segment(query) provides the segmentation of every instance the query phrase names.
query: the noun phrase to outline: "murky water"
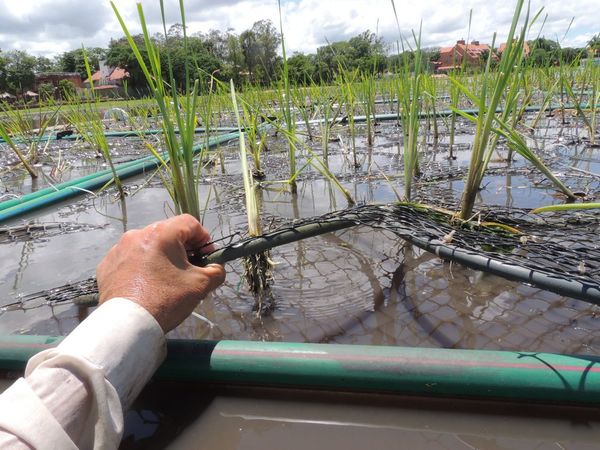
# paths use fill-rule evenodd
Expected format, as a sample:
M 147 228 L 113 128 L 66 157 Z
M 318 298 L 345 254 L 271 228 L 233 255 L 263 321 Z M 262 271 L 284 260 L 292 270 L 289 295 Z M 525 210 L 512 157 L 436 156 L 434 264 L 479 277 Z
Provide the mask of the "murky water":
M 141 404 L 145 397 L 151 398 L 152 411 L 134 408 L 126 417 L 127 428 L 123 449 L 143 449 L 168 448 L 173 450 L 198 448 L 212 450 L 345 449 L 377 449 L 480 450 L 549 449 L 589 450 L 597 448 L 600 437 L 600 416 L 596 409 L 558 408 L 449 400 L 422 399 L 406 397 L 267 390 L 243 390 L 222 391 L 200 390 L 191 385 L 182 387 L 163 383 L 151 385 L 142 395 Z M 176 400 L 184 392 L 190 406 L 182 409 Z
M 275 261 L 273 293 L 276 308 L 269 315 L 256 317 L 253 298 L 244 287 L 240 261 L 227 264 L 227 282 L 195 310 L 210 322 L 190 316 L 171 336 L 194 339 L 239 339 L 456 348 L 504 349 L 600 355 L 600 308 L 578 301 L 445 262 L 406 243 L 391 233 L 360 226 L 273 249 L 271 257 Z M 526 430 L 515 416 L 480 418 L 480 412 L 455 415 L 450 411 L 423 411 L 401 406 L 331 405 L 318 399 L 308 403 L 219 397 L 212 399 L 192 428 L 177 441 L 177 445 L 188 445 L 196 439 L 206 448 L 275 448 L 283 435 L 314 438 L 301 448 L 366 448 L 397 448 L 397 441 L 411 443 L 407 448 L 594 448 L 589 433 L 598 431 L 596 422 L 581 435 L 572 423 L 557 418 L 539 421 L 539 434 L 511 436 L 509 429 Z M 4 305 L 21 295 L 91 277 L 99 260 L 127 229 L 137 228 L 170 215 L 170 201 L 157 176 L 148 182 L 143 176 L 126 181 L 132 194 L 122 205 L 106 193 L 59 205 L 12 222 L 16 224 L 32 219 L 40 223 L 62 222 L 95 225 L 83 231 L 44 236 L 28 241 L 0 241 L 0 300 Z M 353 156 L 332 142 L 329 165 L 358 202 L 388 202 L 396 200 L 395 191 L 402 192 L 397 126 L 381 123 L 372 152 L 365 148 L 363 139 L 357 139 L 360 168 L 352 168 Z M 204 223 L 216 239 L 245 231 L 239 163 L 234 144 L 224 147 L 226 175 L 221 176 L 219 163 L 209 170 L 206 181 L 199 187 L 201 198 L 209 198 Z M 267 230 L 272 220 L 308 217 L 347 207 L 343 196 L 312 168 L 301 175 L 296 198 L 275 183 L 264 187 L 261 201 Z M 480 204 L 527 208 L 563 201 L 540 175 L 518 156 L 510 167 L 510 174 L 493 171 L 507 166 L 500 158 L 493 162 L 478 199 Z M 592 173 L 600 173 L 600 151 L 573 140 L 570 129 L 559 133 L 548 124 L 536 137 L 539 147 L 552 162 L 555 172 L 568 171 L 567 183 L 592 198 L 600 196 L 600 180 L 590 175 L 574 176 L 571 167 Z M 457 135 L 456 160 L 447 160 L 447 139 L 430 146 L 422 159 L 427 176 L 418 186 L 419 191 L 456 201 L 460 196 L 472 138 L 464 124 L 464 132 Z M 6 312 L 0 316 L 0 332 L 51 335 L 69 333 L 89 312 L 72 304 Z M 284 143 L 273 139 L 263 161 L 270 181 L 286 178 Z M 97 169 L 101 162 L 91 156 L 71 158 L 64 180 Z M 1 185 L 7 194 L 23 194 L 33 189 L 26 176 L 3 176 Z M 124 159 L 136 153 L 121 141 L 115 141 Z M 481 421 L 481 427 L 459 425 Z

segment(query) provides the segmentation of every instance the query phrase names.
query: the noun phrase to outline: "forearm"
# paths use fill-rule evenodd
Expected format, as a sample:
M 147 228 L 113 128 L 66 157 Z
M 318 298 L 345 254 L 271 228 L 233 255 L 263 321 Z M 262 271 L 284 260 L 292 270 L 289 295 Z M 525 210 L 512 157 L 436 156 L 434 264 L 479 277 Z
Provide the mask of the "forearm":
M 123 410 L 128 408 L 166 355 L 166 343 L 162 329 L 144 308 L 126 299 L 114 299 L 107 302 L 95 311 L 56 348 L 42 352 L 31 359 L 26 370 L 26 378 L 20 380 L 0 397 L 0 426 L 5 432 L 0 434 L 0 442 L 12 434 L 29 445 L 37 448 L 40 438 L 47 444 L 50 437 L 62 443 L 56 448 L 69 448 L 63 442 L 82 448 L 116 448 L 121 438 L 123 426 Z M 31 417 L 23 422 L 18 413 L 25 408 Z M 35 424 L 37 420 L 45 425 L 44 436 Z M 25 398 L 25 402 L 13 402 Z

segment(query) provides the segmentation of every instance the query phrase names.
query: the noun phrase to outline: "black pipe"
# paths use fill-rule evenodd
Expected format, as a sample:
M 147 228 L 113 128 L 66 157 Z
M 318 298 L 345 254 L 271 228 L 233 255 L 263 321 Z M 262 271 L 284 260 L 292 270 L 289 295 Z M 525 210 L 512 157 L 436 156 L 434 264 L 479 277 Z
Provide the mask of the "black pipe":
M 292 228 L 292 226 L 256 237 L 251 237 L 240 241 L 222 249 L 217 250 L 207 255 L 190 255 L 189 259 L 192 264 L 199 266 L 203 266 L 214 263 L 223 264 L 242 257 L 263 252 L 272 248 L 330 232 L 336 231 L 358 225 L 360 222 L 344 219 L 330 219 L 322 222 L 303 225 Z
M 469 268 L 493 274 L 512 281 L 520 282 L 544 289 L 562 295 L 578 299 L 596 305 L 600 305 L 600 288 L 596 285 L 578 280 L 561 278 L 538 271 L 515 265 L 507 264 L 479 254 L 466 251 L 455 247 L 449 246 L 438 240 L 426 240 L 413 236 L 404 238 L 420 248 L 436 255 L 443 259 L 453 261 Z

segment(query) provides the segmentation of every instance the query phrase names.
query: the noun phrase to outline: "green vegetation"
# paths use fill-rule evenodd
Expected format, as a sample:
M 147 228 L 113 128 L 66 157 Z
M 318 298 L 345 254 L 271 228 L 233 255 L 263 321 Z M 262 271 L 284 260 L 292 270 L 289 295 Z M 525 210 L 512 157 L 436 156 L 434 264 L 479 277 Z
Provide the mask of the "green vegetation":
M 483 55 L 483 66 L 471 67 L 464 63 L 446 78 L 432 75 L 432 62 L 441 57 L 436 49 L 421 49 L 421 30 L 402 33 L 398 24 L 397 54 L 387 57 L 384 43 L 376 34 L 366 31 L 346 41 L 329 43 L 312 55 L 287 55 L 282 13 L 278 30 L 268 21 L 260 21 L 239 35 L 216 31 L 188 36 L 183 5 L 180 1 L 181 23 L 166 27 L 162 1 L 163 33 L 149 34 L 141 5 L 138 10 L 142 34 L 131 35 L 113 4 L 125 36 L 110 42 L 109 49 L 79 50 L 65 53 L 54 62 L 28 58 L 24 52 L 0 54 L 0 69 L 20 57 L 21 67 L 47 68 L 53 64 L 81 73 L 81 62 L 87 79 L 103 57 L 110 64 L 128 68 L 127 92 L 150 94 L 146 98 L 102 103 L 93 90 L 77 90 L 71 81 L 62 80 L 58 86 L 39 85 L 40 97 L 38 105 L 4 105 L 0 117 L 0 135 L 33 177 L 39 142 L 59 113 L 53 98 L 69 99 L 61 109 L 62 120 L 68 123 L 112 165 L 101 116 L 102 111 L 116 105 L 129 111 L 129 129 L 162 128 L 162 137 L 145 144 L 156 157 L 166 148 L 169 157 L 162 160 L 164 180 L 175 205 L 175 213 L 188 212 L 201 219 L 197 184 L 207 160 L 202 153 L 198 162 L 194 155 L 196 127 L 205 127 L 205 144 L 221 123 L 232 126 L 231 89 L 235 88 L 236 111 L 247 138 L 244 149 L 251 156 L 255 180 L 262 180 L 265 175 L 261 157 L 267 146 L 267 129 L 277 134 L 286 145 L 289 179 L 267 181 L 287 183 L 292 193 L 297 193 L 297 180 L 307 167 L 318 171 L 353 204 L 354 199 L 331 170 L 330 143 L 339 141 L 344 159 L 356 170 L 371 169 L 372 148 L 376 143 L 376 114 L 384 106 L 398 117 L 398 155 L 402 157 L 404 201 L 415 197 L 422 156 L 431 140 L 436 146 L 448 138 L 450 158 L 454 158 L 457 122 L 462 118 L 476 125 L 461 208 L 461 219 L 472 218 L 475 201 L 493 154 L 512 162 L 514 153 L 528 161 L 572 201 L 576 195 L 549 169 L 531 147 L 527 134 L 536 128 L 550 109 L 559 110 L 564 124 L 568 114 L 574 115 L 592 146 L 597 142 L 597 107 L 600 100 L 600 68 L 590 60 L 580 65 L 581 51 L 574 56 L 558 45 L 540 36 L 528 41 L 528 32 L 540 13 L 531 19 L 523 12 L 525 0 L 518 0 L 505 48 L 500 55 L 494 47 Z M 534 118 L 525 114 L 530 105 L 542 106 Z M 592 55 L 597 49 L 596 36 L 585 50 Z M 366 137 L 367 151 L 360 145 L 361 134 Z M 365 128 L 355 118 L 364 114 Z M 10 71 L 0 72 L 6 81 Z M 226 170 L 221 154 L 221 172 Z
M 164 178 L 165 185 L 174 203 L 176 214 L 189 213 L 201 221 L 201 207 L 199 202 L 197 182 L 201 165 L 196 169 L 194 162 L 194 143 L 198 102 L 198 79 L 191 81 L 189 68 L 185 68 L 185 90 L 182 96 L 177 89 L 177 84 L 173 74 L 173 67 L 169 60 L 167 75 L 163 75 L 160 50 L 148 32 L 142 5 L 138 4 L 139 20 L 143 30 L 143 47 L 145 59 L 138 45 L 125 24 L 115 5 L 110 3 L 115 13 L 160 110 L 164 142 L 168 155 L 168 161 L 161 161 L 169 176 Z M 182 1 L 180 7 L 184 45 L 187 45 L 187 37 L 185 29 L 185 14 Z M 163 0 L 160 3 L 165 33 L 167 37 Z M 146 143 L 151 152 L 161 160 L 159 153 L 151 144 Z

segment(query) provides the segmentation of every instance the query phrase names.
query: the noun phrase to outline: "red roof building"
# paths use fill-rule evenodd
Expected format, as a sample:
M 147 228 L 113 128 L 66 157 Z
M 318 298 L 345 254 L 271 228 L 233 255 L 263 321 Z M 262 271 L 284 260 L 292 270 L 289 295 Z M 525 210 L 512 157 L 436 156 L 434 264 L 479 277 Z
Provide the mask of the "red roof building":
M 445 47 L 440 49 L 440 55 L 439 64 L 437 67 L 437 73 L 444 73 L 454 69 L 460 68 L 464 65 L 468 67 L 480 67 L 491 50 L 490 46 L 486 44 L 481 44 L 475 40 L 469 44 L 462 40 L 458 40 L 456 44 L 452 47 Z M 491 58 L 498 60 L 497 54 L 493 53 Z
M 112 87 L 122 86 L 124 81 L 129 77 L 129 73 L 124 69 L 118 67 L 116 68 L 110 67 L 101 61 L 100 65 L 100 69 L 93 74 L 91 78 L 95 88 L 101 86 L 114 86 Z M 84 86 L 89 87 L 90 85 L 90 80 L 89 78 L 84 81 Z
M 523 49 L 523 55 L 526 59 L 529 56 L 531 51 L 529 46 L 527 42 L 524 42 Z M 502 54 L 506 47 L 506 43 L 502 43 L 498 48 L 498 54 Z

